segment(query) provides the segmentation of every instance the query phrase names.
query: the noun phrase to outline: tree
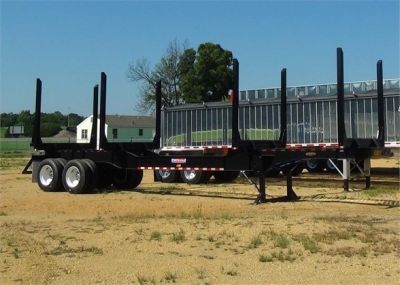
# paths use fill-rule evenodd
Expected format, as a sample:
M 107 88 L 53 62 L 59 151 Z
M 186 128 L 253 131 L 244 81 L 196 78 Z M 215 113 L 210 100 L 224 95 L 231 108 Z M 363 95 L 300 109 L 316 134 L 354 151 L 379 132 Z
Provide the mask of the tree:
M 232 83 L 232 72 L 231 68 L 232 56 L 231 52 L 223 49 L 220 45 L 211 43 L 204 43 L 199 45 L 197 51 L 192 48 L 185 48 L 187 44 L 181 44 L 175 40 L 169 44 L 165 54 L 161 59 L 159 63 L 152 69 L 148 60 L 144 59 L 139 59 L 133 64 L 129 65 L 127 76 L 132 82 L 142 82 L 140 89 L 140 101 L 137 107 L 141 111 L 145 113 L 153 111 L 155 106 L 155 87 L 158 80 L 162 80 L 162 104 L 165 106 L 173 106 L 185 103 L 193 103 L 205 101 L 218 101 L 227 95 Z
M 227 95 L 232 85 L 232 71 L 231 67 L 232 59 L 232 52 L 223 49 L 220 45 L 211 43 L 204 43 L 199 46 L 195 57 L 192 50 L 186 50 L 183 54 L 181 58 L 180 72 L 181 76 L 181 84 L 182 98 L 185 102 L 190 103 L 212 101 L 219 101 Z
M 165 106 L 171 106 L 178 105 L 182 103 L 180 88 L 180 77 L 178 71 L 179 60 L 187 44 L 185 43 L 181 44 L 176 40 L 169 43 L 168 47 L 165 54 L 161 59 L 159 63 L 152 69 L 148 60 L 143 58 L 138 60 L 134 63 L 130 64 L 128 68 L 127 77 L 134 82 L 143 82 L 139 92 L 140 96 L 140 100 L 137 107 L 140 111 L 147 113 L 153 111 L 155 106 L 155 90 L 157 81 L 162 80 L 162 104 Z

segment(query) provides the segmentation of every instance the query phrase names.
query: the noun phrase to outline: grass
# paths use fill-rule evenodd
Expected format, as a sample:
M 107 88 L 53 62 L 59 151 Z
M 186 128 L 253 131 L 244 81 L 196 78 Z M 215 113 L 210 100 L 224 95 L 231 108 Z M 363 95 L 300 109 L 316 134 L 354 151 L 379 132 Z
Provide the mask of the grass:
M 289 238 L 285 235 L 284 234 L 280 234 L 276 236 L 274 243 L 275 246 L 281 248 L 286 248 L 288 247 L 290 242 Z
M 260 255 L 259 257 L 259 261 L 262 262 L 272 262 L 273 260 L 274 259 L 270 256 L 266 255 Z
M 317 242 L 315 240 L 308 236 L 304 234 L 303 234 L 296 237 L 295 240 L 300 242 L 303 246 L 305 250 L 309 251 L 311 253 L 316 253 L 319 251 L 319 247 Z
M 185 232 L 184 232 L 182 228 L 177 232 L 176 233 L 172 233 L 171 241 L 178 243 L 180 243 L 186 240 Z
M 177 274 L 175 273 L 169 272 L 169 271 L 165 273 L 164 276 L 164 280 L 168 282 L 176 283 L 177 278 Z
M 162 239 L 162 234 L 158 231 L 154 231 L 151 233 L 150 240 L 150 241 L 154 240 L 157 241 L 161 241 Z
M 155 278 L 153 277 L 148 277 L 138 274 L 137 273 L 136 277 L 140 285 L 151 284 L 156 284 Z
M 384 195 L 393 195 L 400 194 L 400 188 L 382 187 L 372 187 L 363 191 L 362 192 L 363 195 L 369 197 L 373 198 Z
M 0 210 L 0 216 L 7 216 L 7 213 L 2 210 Z
M 262 243 L 262 240 L 261 235 L 257 235 L 253 237 L 250 241 L 249 248 L 254 249 L 254 248 L 258 248 Z

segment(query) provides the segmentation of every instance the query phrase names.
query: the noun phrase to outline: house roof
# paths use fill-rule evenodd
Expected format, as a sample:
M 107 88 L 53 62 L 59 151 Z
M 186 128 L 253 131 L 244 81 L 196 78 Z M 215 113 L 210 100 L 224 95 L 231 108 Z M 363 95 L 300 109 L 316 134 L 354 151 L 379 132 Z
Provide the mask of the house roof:
M 140 127 L 155 128 L 155 118 L 150 116 L 138 116 L 110 115 L 106 115 L 106 124 L 113 127 Z

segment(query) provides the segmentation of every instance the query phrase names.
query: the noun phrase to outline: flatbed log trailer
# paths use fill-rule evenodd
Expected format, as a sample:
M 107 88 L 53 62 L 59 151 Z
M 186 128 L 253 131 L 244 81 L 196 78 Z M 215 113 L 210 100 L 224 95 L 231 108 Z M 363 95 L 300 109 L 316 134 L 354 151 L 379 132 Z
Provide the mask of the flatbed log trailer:
M 107 77 L 105 73 L 101 73 L 100 96 L 100 113 L 98 113 L 98 103 L 99 85 L 93 88 L 93 122 L 90 143 L 44 143 L 40 136 L 40 126 L 42 82 L 38 78 L 36 84 L 36 100 L 34 126 L 32 139 L 33 153 L 23 172 L 32 174 L 32 181 L 37 183 L 42 190 L 51 192 L 64 189 L 73 194 L 87 193 L 94 189 L 112 185 L 116 188 L 127 189 L 134 189 L 141 183 L 144 169 L 200 170 L 210 173 L 221 171 L 227 173 L 235 171 L 253 171 L 259 178 L 257 203 L 266 202 L 265 179 L 267 171 L 278 165 L 295 165 L 286 173 L 287 199 L 297 199 L 292 187 L 292 173 L 298 163 L 310 158 L 343 160 L 343 189 L 349 191 L 350 160 L 364 160 L 364 169 L 360 169 L 364 175 L 366 188 L 370 188 L 370 157 L 385 154 L 384 133 L 383 75 L 381 59 L 377 64 L 378 138 L 360 139 L 346 137 L 344 115 L 344 84 L 343 51 L 338 47 L 337 52 L 337 110 L 338 144 L 325 147 L 312 146 L 288 148 L 286 143 L 287 139 L 286 106 L 286 90 L 287 86 L 286 69 L 281 70 L 281 80 L 280 136 L 278 140 L 243 140 L 240 135 L 238 125 L 239 111 L 239 62 L 233 58 L 233 97 L 231 110 L 232 146 L 228 148 L 203 148 L 201 152 L 189 148 L 176 151 L 164 151 L 160 149 L 161 120 L 161 81 L 156 84 L 156 129 L 153 141 L 148 143 L 140 142 L 108 142 L 105 133 Z M 101 130 L 97 139 L 97 127 Z M 96 125 L 99 116 L 99 126 Z

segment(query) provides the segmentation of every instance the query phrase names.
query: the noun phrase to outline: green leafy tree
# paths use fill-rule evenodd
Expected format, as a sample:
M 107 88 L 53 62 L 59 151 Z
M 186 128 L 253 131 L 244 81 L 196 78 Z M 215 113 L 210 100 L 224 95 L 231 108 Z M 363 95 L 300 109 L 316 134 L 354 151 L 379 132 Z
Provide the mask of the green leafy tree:
M 223 49 L 220 45 L 211 43 L 204 43 L 199 46 L 195 58 L 193 55 L 193 51 L 189 50 L 184 52 L 181 58 L 182 64 L 180 65 L 182 100 L 188 103 L 191 103 L 205 101 L 219 101 L 227 95 L 232 85 L 232 71 L 231 67 L 232 59 L 232 52 Z

